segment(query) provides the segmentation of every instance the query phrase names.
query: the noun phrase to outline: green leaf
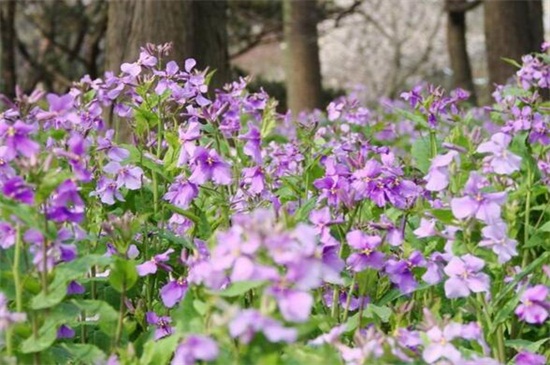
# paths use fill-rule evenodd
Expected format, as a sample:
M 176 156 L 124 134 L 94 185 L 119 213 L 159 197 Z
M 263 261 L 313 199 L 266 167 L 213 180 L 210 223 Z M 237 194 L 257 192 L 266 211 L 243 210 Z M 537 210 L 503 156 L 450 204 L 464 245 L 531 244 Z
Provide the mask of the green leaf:
M 216 295 L 224 297 L 235 297 L 240 296 L 244 294 L 253 289 L 258 288 L 265 284 L 265 281 L 242 281 L 231 284 L 227 289 L 217 292 L 212 291 L 209 293 Z
M 365 312 L 365 316 L 369 317 L 373 317 L 373 315 L 379 318 L 382 322 L 386 323 L 390 320 L 389 319 L 392 314 L 392 312 L 390 308 L 386 306 L 378 306 L 373 304 L 369 304 Z
M 36 200 L 38 205 L 46 200 L 54 190 L 56 188 L 63 182 L 71 177 L 73 175 L 69 171 L 63 170 L 62 171 L 56 170 L 50 170 L 42 179 L 42 183 L 40 184 L 36 194 Z
M 174 311 L 173 319 L 175 318 L 179 330 L 184 333 L 188 333 L 191 332 L 196 333 L 200 333 L 204 330 L 203 318 L 196 309 L 194 305 L 195 298 L 195 294 L 193 290 L 188 290 L 184 298 L 177 307 Z
M 60 320 L 59 318 L 47 318 L 43 325 L 42 325 L 38 331 L 37 337 L 31 336 L 21 343 L 20 350 L 23 353 L 32 353 L 41 352 L 45 350 L 51 346 L 55 342 L 57 334 L 57 330 Z
M 72 300 L 71 302 L 75 305 L 82 311 L 84 311 L 89 319 L 85 322 L 88 324 L 98 324 L 100 329 L 108 335 L 112 337 L 116 330 L 118 316 L 118 312 L 106 302 L 99 300 Z
M 177 346 L 179 341 L 179 337 L 175 335 L 171 335 L 173 336 L 166 337 L 157 341 L 150 341 L 145 344 L 143 354 L 141 358 L 140 364 L 149 365 L 160 365 L 167 364 L 172 356 Z
M 428 138 L 417 138 L 413 143 L 411 149 L 411 154 L 413 158 L 418 169 L 425 174 L 427 174 L 431 163 L 431 149 L 430 142 Z
M 432 209 L 431 212 L 434 217 L 443 223 L 451 223 L 454 221 L 454 217 L 451 210 L 445 209 Z
M 100 255 L 88 255 L 70 262 L 59 264 L 55 270 L 55 277 L 48 287 L 48 293 L 42 292 L 40 293 L 31 300 L 31 308 L 35 310 L 49 308 L 54 306 L 61 302 L 65 297 L 67 293 L 67 287 L 69 282 L 75 280 L 86 277 L 87 274 L 93 266 L 104 266 L 111 262 L 111 258 Z
M 111 265 L 111 271 L 109 277 L 109 282 L 113 287 L 116 290 L 120 293 L 128 290 L 132 288 L 137 281 L 138 276 L 135 264 L 133 261 L 116 258 L 114 262 Z
M 97 347 L 93 345 L 89 344 L 64 343 L 59 347 L 61 347 L 68 352 L 71 359 L 71 363 L 80 364 L 80 363 L 87 364 L 96 364 L 106 359 L 106 354 Z
M 545 224 L 538 228 L 538 231 L 545 232 L 550 232 L 550 221 L 548 222 L 545 223 Z
M 505 342 L 505 346 L 513 348 L 518 351 L 523 350 L 525 350 L 536 353 L 543 344 L 549 340 L 550 340 L 550 338 L 546 338 L 535 342 L 530 341 L 521 339 L 510 340 L 506 340 Z
M 297 222 L 301 222 L 306 221 L 309 215 L 314 208 L 317 203 L 317 198 L 313 198 L 308 200 L 297 209 L 294 215 L 295 221 Z

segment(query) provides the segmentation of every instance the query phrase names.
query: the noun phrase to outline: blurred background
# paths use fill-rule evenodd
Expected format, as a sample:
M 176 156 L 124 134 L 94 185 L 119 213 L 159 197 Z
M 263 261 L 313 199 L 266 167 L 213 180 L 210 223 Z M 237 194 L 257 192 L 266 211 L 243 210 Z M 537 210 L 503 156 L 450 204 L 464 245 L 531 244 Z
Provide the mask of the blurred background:
M 324 107 L 332 98 L 352 91 L 363 102 L 374 102 L 384 97 L 395 98 L 403 91 L 423 81 L 441 85 L 446 88 L 461 87 L 472 92 L 472 103 L 488 103 L 494 83 L 505 83 L 514 73 L 514 67 L 502 58 L 520 61 L 521 55 L 540 50 L 545 37 L 550 40 L 550 0 L 216 0 L 140 0 L 128 1 L 112 0 L 0 0 L 0 93 L 13 97 L 16 84 L 27 93 L 36 88 L 62 93 L 67 91 L 72 82 L 87 74 L 93 79 L 101 77 L 106 70 L 118 72 L 122 63 L 137 60 L 140 46 L 150 43 L 173 42 L 172 57 L 181 65 L 186 57 L 196 58 L 201 66 L 216 69 L 212 85 L 218 87 L 240 76 L 251 75 L 251 88 L 263 88 L 280 102 L 281 111 L 288 107 L 295 111 Z

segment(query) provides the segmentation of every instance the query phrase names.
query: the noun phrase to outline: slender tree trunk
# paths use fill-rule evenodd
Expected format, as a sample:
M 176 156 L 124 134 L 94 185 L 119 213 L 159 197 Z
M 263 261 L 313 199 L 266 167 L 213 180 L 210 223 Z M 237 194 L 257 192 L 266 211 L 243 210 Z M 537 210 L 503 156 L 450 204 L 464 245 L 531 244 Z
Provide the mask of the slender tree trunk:
M 317 11 L 317 5 L 315 0 L 284 0 L 284 32 L 287 51 L 286 79 L 287 89 L 287 104 L 292 112 L 296 114 L 304 110 L 310 110 L 321 107 L 321 77 L 317 29 L 318 16 Z
M 484 2 L 486 45 L 490 84 L 503 84 L 516 72 L 515 67 L 503 61 L 503 57 L 520 61 L 522 55 L 539 50 L 543 39 L 542 0 L 520 0 L 500 1 L 490 0 Z
M 475 104 L 477 103 L 474 83 L 473 82 L 471 66 L 467 50 L 466 29 L 466 11 L 458 11 L 448 10 L 447 15 L 447 45 L 450 62 L 453 73 L 453 86 L 467 90 L 471 92 L 470 101 Z M 466 3 L 466 0 L 446 0 L 447 4 L 460 3 Z
M 0 66 L 1 68 L 0 93 L 4 94 L 10 98 L 15 97 L 16 79 L 16 69 L 15 65 L 16 45 L 15 16 L 16 10 L 16 0 L 11 1 L 6 1 L 0 2 L 0 29 L 1 55 Z

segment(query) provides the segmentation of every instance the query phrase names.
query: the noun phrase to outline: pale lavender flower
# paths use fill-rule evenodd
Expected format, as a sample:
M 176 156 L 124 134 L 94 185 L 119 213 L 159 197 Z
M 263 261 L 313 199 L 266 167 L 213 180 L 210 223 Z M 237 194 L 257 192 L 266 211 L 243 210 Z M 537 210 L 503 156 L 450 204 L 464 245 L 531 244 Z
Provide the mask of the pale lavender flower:
M 190 335 L 177 347 L 171 365 L 193 365 L 199 362 L 215 360 L 219 354 L 219 349 L 217 343 L 209 337 L 202 335 Z
M 547 359 L 544 355 L 540 355 L 526 350 L 523 350 L 518 353 L 514 359 L 514 364 L 517 365 L 544 365 L 548 364 Z
M 137 190 L 141 188 L 142 182 L 143 171 L 140 167 L 128 165 L 122 166 L 119 162 L 115 161 L 111 161 L 106 165 L 104 166 L 103 170 L 108 173 L 112 174 L 116 176 L 116 182 L 118 188 L 125 187 L 130 190 Z
M 453 257 L 444 269 L 445 274 L 449 275 L 449 279 L 445 282 L 445 291 L 447 298 L 467 297 L 472 292 L 477 293 L 489 291 L 489 276 L 481 271 L 485 265 L 483 260 L 469 254 L 467 254 L 460 257 Z
M 284 327 L 281 323 L 269 317 L 264 316 L 259 312 L 253 309 L 246 309 L 243 310 L 233 318 L 229 324 L 229 332 L 232 338 L 238 338 L 241 343 L 247 344 L 253 339 L 255 334 L 259 332 L 263 333 L 266 338 L 271 342 L 282 342 L 291 343 L 296 341 L 298 334 L 296 329 Z
M 417 236 L 415 237 L 421 238 L 425 238 L 435 236 L 437 235 L 436 225 L 436 221 L 435 219 L 431 219 L 421 218 L 420 224 L 418 228 L 412 232 Z
M 18 154 L 28 158 L 33 158 L 39 152 L 40 148 L 38 143 L 29 138 L 29 136 L 35 129 L 34 127 L 19 120 L 12 125 L 8 124 L 3 118 L 0 122 L 0 139 L 3 139 L 3 144 L 7 147 L 6 154 L 9 159 L 15 158 Z
M 8 300 L 2 292 L 0 292 L 0 333 L 5 332 L 6 329 L 15 323 L 22 322 L 26 320 L 26 313 L 10 312 L 8 308 Z
M 487 180 L 475 172 L 472 172 L 466 184 L 464 191 L 466 195 L 460 198 L 453 198 L 451 201 L 451 209 L 454 216 L 459 219 L 474 217 L 484 222 L 488 223 L 500 220 L 501 209 L 501 205 L 505 203 L 506 199 L 506 192 L 487 193 L 482 191 L 482 188 L 487 186 Z
M 182 145 L 180 151 L 178 159 L 177 166 L 180 167 L 184 166 L 188 161 L 194 154 L 197 147 L 195 141 L 200 140 L 201 132 L 200 123 L 196 121 L 190 121 L 186 129 L 184 131 L 183 126 L 180 126 L 179 133 L 179 139 Z
M 482 229 L 483 239 L 479 244 L 480 247 L 485 247 L 492 248 L 493 252 L 498 255 L 498 263 L 505 263 L 518 254 L 516 249 L 517 241 L 509 238 L 507 234 L 507 225 L 503 222 L 496 222 L 488 226 L 487 226 Z
M 410 254 L 409 259 L 399 261 L 392 259 L 388 260 L 386 264 L 385 270 L 389 277 L 391 282 L 397 285 L 400 291 L 405 294 L 408 294 L 414 291 L 418 285 L 411 270 L 416 267 L 421 267 L 425 266 L 425 259 L 419 251 L 415 251 Z
M 502 133 L 497 133 L 492 136 L 490 140 L 479 145 L 476 151 L 480 153 L 488 153 L 492 154 L 484 159 L 490 164 L 493 171 L 498 174 L 508 175 L 520 169 L 521 161 L 520 157 L 508 151 L 507 149 L 512 139 L 509 135 Z
M 5 222 L 0 222 L 0 247 L 3 249 L 7 249 L 15 244 L 16 238 L 16 231 L 9 223 Z
M 338 341 L 339 337 L 344 333 L 346 329 L 346 325 L 340 325 L 335 327 L 334 327 L 327 333 L 323 334 L 308 342 L 309 345 L 316 346 L 321 346 L 324 344 L 332 344 Z
M 516 308 L 515 312 L 522 321 L 533 324 L 542 324 L 547 320 L 550 310 L 550 303 L 547 299 L 549 292 L 548 287 L 541 285 L 537 285 L 527 289 L 520 297 L 521 304 Z
M 168 191 L 164 196 L 163 199 L 168 201 L 175 206 L 183 209 L 187 209 L 191 203 L 198 195 L 198 189 L 196 185 L 187 181 L 183 178 L 179 177 L 169 186 Z
M 238 137 L 246 141 L 245 145 L 243 146 L 243 150 L 244 154 L 252 158 L 252 160 L 257 164 L 262 164 L 261 147 L 260 149 L 261 141 L 261 135 L 259 130 L 256 126 L 249 122 L 248 127 L 248 132 Z
M 90 193 L 90 196 L 99 196 L 100 199 L 104 204 L 111 205 L 115 204 L 115 199 L 119 201 L 125 201 L 122 195 L 116 182 L 108 177 L 101 176 L 98 181 L 97 185 L 96 190 Z
M 197 147 L 195 150 L 192 162 L 193 162 L 192 174 L 189 181 L 196 184 L 201 185 L 210 180 L 219 185 L 226 185 L 230 184 L 232 180 L 231 173 L 231 169 L 229 164 L 222 160 L 216 151 L 212 149 L 209 151 L 201 147 Z
M 442 191 L 448 186 L 449 182 L 449 166 L 453 160 L 458 158 L 459 155 L 457 151 L 450 151 L 443 155 L 439 155 L 434 158 L 433 159 L 427 175 L 423 178 L 427 181 L 425 188 L 429 191 Z
M 451 342 L 454 339 L 460 336 L 461 326 L 455 323 L 451 323 L 442 330 L 438 327 L 434 327 L 427 331 L 426 334 L 430 342 L 423 351 L 422 356 L 424 360 L 429 364 L 435 363 L 442 358 L 450 360 L 453 364 L 458 364 L 462 357 L 460 353 Z
M 171 271 L 171 267 L 164 263 L 170 259 L 169 255 L 175 251 L 173 249 L 169 249 L 161 254 L 155 255 L 149 260 L 141 264 L 136 267 L 139 276 L 144 276 L 156 273 L 158 268 L 160 268 L 166 271 Z

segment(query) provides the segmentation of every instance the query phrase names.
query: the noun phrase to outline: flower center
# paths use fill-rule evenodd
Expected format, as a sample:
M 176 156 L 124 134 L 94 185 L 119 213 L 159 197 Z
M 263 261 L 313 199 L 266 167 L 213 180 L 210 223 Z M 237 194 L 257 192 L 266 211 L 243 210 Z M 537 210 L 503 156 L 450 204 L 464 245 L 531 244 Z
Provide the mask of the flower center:
M 16 132 L 15 128 L 13 126 L 9 126 L 11 127 L 8 127 L 7 131 L 7 135 L 8 137 L 12 137 L 15 136 Z
M 481 193 L 477 193 L 477 196 L 476 194 L 475 199 L 477 202 L 481 202 L 483 199 L 483 197 Z
M 526 301 L 525 299 L 524 305 L 528 307 L 532 306 L 533 304 L 533 302 L 531 300 L 527 299 Z
M 214 162 L 213 158 L 212 157 L 208 157 L 206 160 L 206 163 L 210 166 L 212 166 Z
M 363 254 L 368 256 L 369 255 L 372 253 L 372 249 L 368 248 L 365 249 L 361 251 Z

